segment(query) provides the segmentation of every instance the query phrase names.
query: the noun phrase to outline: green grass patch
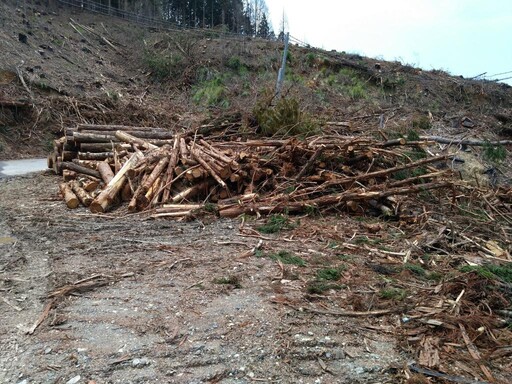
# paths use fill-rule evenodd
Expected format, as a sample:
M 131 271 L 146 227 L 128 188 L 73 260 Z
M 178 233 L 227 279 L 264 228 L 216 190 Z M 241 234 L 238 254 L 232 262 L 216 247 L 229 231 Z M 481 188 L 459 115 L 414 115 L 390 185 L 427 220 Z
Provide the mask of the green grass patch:
M 499 280 L 505 283 L 512 283 L 512 265 L 508 265 L 502 266 L 488 264 L 490 265 L 476 266 L 465 266 L 459 269 L 461 270 L 459 271 L 467 273 L 470 272 L 475 272 L 480 276 L 487 279 L 492 280 Z
M 158 80 L 164 80 L 168 78 L 181 75 L 182 70 L 184 65 L 183 57 L 177 54 L 163 54 L 156 52 L 147 50 L 144 54 L 143 59 L 144 66 L 151 72 L 152 77 Z
M 305 266 L 306 264 L 305 260 L 298 256 L 290 252 L 286 251 L 279 251 L 279 252 L 267 255 L 271 258 L 271 259 L 279 261 L 285 264 L 301 266 Z
M 342 273 L 345 269 L 344 265 L 336 268 L 330 268 L 322 269 L 317 271 L 317 280 L 330 280 L 334 281 L 338 280 L 341 276 Z
M 340 253 L 339 253 L 335 255 L 337 259 L 344 261 L 348 261 L 352 260 L 352 256 L 346 254 Z
M 325 281 L 314 280 L 314 281 L 309 282 L 306 289 L 309 294 L 321 294 L 326 291 L 329 290 L 340 290 L 346 287 L 344 285 L 336 284 Z
M 379 293 L 379 297 L 383 299 L 389 300 L 400 301 L 404 300 L 407 296 L 407 291 L 403 289 L 399 288 L 384 288 L 386 289 L 382 289 Z
M 501 163 L 506 159 L 507 155 L 507 153 L 506 148 L 502 145 L 496 145 L 498 146 L 493 145 L 488 141 L 484 144 L 483 150 L 483 155 L 484 159 L 493 162 L 497 163 Z
M 229 102 L 226 97 L 226 88 L 223 80 L 221 76 L 216 76 L 215 78 L 203 82 L 194 87 L 194 93 L 191 99 L 197 104 L 203 104 L 209 106 L 218 106 L 223 108 L 227 108 L 229 106 Z
M 307 54 L 305 60 L 307 66 L 309 67 L 313 67 L 315 63 L 316 59 L 316 57 L 314 53 L 311 52 Z
M 413 273 L 415 275 L 419 277 L 423 277 L 424 279 L 428 275 L 426 270 L 422 267 L 418 265 L 409 263 L 404 264 L 404 269 L 409 271 Z
M 267 234 L 271 234 L 280 232 L 280 231 L 292 229 L 296 228 L 298 225 L 292 222 L 287 215 L 277 214 L 271 216 L 267 219 L 267 223 L 256 228 L 259 232 Z

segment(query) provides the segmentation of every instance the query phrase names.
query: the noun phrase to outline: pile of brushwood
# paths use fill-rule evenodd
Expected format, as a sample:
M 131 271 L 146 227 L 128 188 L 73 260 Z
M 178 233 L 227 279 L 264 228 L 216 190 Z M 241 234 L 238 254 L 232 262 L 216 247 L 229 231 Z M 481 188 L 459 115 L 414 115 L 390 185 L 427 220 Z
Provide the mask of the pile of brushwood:
M 234 217 L 244 214 L 296 213 L 341 208 L 356 211 L 374 209 L 385 215 L 398 215 L 401 197 L 430 190 L 453 188 L 454 184 L 448 164 L 452 156 L 447 153 L 434 154 L 424 149 L 430 142 L 424 140 L 408 141 L 404 138 L 383 141 L 368 137 L 357 137 L 337 135 L 312 137 L 307 139 L 288 138 L 283 140 L 266 139 L 222 141 L 194 134 L 176 134 L 158 128 L 84 124 L 67 130 L 65 136 L 55 142 L 54 151 L 48 158 L 48 166 L 65 179 L 59 186 L 68 208 L 75 208 L 81 204 L 88 207 L 95 213 L 104 213 L 126 202 L 128 212 L 147 211 L 154 217 L 191 217 L 203 211 L 215 212 L 222 217 Z

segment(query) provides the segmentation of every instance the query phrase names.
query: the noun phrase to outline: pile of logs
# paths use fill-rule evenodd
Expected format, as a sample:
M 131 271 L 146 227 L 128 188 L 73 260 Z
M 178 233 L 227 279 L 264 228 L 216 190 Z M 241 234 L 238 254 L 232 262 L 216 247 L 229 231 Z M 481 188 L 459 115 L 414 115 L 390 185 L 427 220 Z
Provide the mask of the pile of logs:
M 430 156 L 420 148 L 428 142 L 407 142 L 403 139 L 382 142 L 371 138 L 340 136 L 323 136 L 301 141 L 294 138 L 283 140 L 213 141 L 197 135 L 176 135 L 162 129 L 135 127 L 80 125 L 76 128 L 66 130 L 66 136 L 55 141 L 55 151 L 49 156 L 48 165 L 65 178 L 59 188 L 69 209 L 83 204 L 95 213 L 104 213 L 126 202 L 128 212 L 148 211 L 153 217 L 189 217 L 202 210 L 215 212 L 222 217 L 235 217 L 242 214 L 268 214 L 280 212 L 300 212 L 328 207 L 356 210 L 370 206 L 390 215 L 396 207 L 396 196 L 412 194 L 432 189 L 449 187 L 453 184 L 445 177 L 448 172 L 445 165 L 448 155 Z M 391 147 L 407 148 L 407 150 L 390 150 Z M 416 160 L 411 160 L 411 152 Z
M 159 146 L 173 142 L 174 134 L 162 128 L 142 127 L 134 127 L 118 125 L 105 125 L 79 124 L 76 128 L 65 128 L 65 136 L 59 139 L 54 141 L 54 150 L 48 157 L 48 168 L 52 168 L 57 174 L 62 174 L 62 162 L 70 162 L 74 159 L 85 160 L 105 160 L 112 161 L 114 154 L 114 148 L 122 152 L 123 149 L 131 150 L 131 145 L 123 143 L 114 133 L 118 130 L 131 134 L 144 139 L 151 144 Z

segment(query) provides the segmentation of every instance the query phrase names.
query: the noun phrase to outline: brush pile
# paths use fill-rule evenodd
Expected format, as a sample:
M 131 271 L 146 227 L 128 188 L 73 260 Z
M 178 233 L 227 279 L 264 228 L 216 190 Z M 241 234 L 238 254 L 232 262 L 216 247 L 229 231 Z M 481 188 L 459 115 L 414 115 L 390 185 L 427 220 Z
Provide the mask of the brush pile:
M 380 141 L 367 137 L 335 136 L 323 136 L 302 140 L 296 138 L 277 140 L 216 141 L 196 135 L 176 135 L 159 128 L 81 125 L 66 131 L 66 136 L 55 141 L 55 151 L 48 157 L 48 166 L 65 178 L 59 188 L 69 209 L 83 204 L 95 213 L 104 213 L 125 202 L 129 212 L 148 211 L 154 217 L 188 217 L 203 210 L 216 212 L 222 217 L 235 217 L 242 214 L 260 215 L 281 212 L 306 212 L 327 208 L 342 208 L 356 211 L 371 208 L 387 215 L 396 215 L 399 208 L 399 196 L 415 194 L 428 190 L 452 187 L 452 182 L 445 177 L 449 172 L 445 163 L 451 156 L 429 154 L 422 147 L 429 143 L 425 141 L 407 141 L 403 139 Z

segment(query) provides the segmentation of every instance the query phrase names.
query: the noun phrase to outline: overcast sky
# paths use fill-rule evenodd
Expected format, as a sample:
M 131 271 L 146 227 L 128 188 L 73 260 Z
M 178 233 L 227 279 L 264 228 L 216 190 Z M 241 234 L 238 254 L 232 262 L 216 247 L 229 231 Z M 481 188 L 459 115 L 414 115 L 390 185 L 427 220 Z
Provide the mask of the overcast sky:
M 270 15 L 276 34 L 279 30 L 284 9 L 291 35 L 314 46 L 330 50 L 334 49 L 376 58 L 400 62 L 427 69 L 442 69 L 454 75 L 461 75 L 471 77 L 485 72 L 489 75 L 512 71 L 512 0 L 319 0 L 312 1 L 302 0 L 266 0 Z M 512 76 L 512 73 L 496 77 L 498 78 Z

